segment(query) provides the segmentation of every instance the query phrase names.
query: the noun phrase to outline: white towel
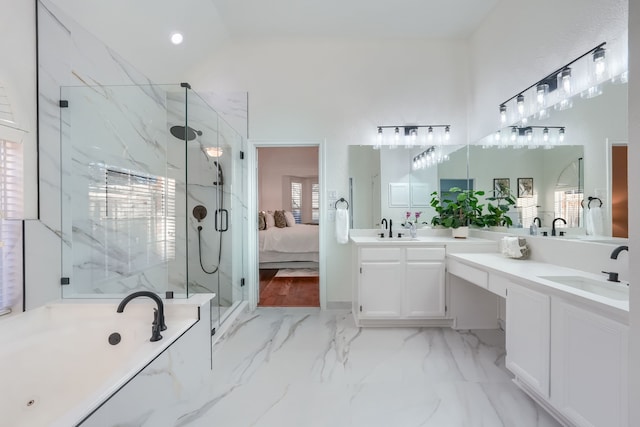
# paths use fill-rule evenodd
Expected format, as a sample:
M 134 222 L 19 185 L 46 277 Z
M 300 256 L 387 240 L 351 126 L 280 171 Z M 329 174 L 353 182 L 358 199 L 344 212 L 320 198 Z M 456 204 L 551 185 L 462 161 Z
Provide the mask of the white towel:
M 344 207 L 338 207 L 336 210 L 335 220 L 336 232 L 336 238 L 338 243 L 343 244 L 348 243 L 349 239 L 348 209 Z
M 603 235 L 604 231 L 604 225 L 603 210 L 599 207 L 594 206 L 588 209 L 586 213 L 585 223 L 587 235 Z
M 504 256 L 511 258 L 522 258 L 524 255 L 522 249 L 526 248 L 526 242 L 522 239 L 516 236 L 507 236 L 502 238 L 501 243 L 501 251 Z

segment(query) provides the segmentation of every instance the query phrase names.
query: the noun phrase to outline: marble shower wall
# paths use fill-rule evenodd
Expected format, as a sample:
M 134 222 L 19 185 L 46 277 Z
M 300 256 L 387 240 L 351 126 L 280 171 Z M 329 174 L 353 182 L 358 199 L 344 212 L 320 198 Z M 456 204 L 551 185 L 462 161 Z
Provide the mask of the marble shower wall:
M 184 183 L 186 154 L 167 131 L 184 112 L 184 105 L 171 105 L 185 92 L 178 85 L 156 86 L 112 50 L 50 2 L 43 0 L 38 2 L 40 167 L 40 226 L 27 228 L 27 242 L 48 242 L 47 252 L 57 254 L 44 260 L 36 256 L 43 248 L 26 248 L 27 271 L 38 269 L 38 274 L 27 274 L 27 288 L 39 295 L 38 304 L 60 296 L 60 277 L 71 277 L 71 286 L 63 288 L 65 296 L 122 293 L 132 289 L 184 290 L 186 282 L 186 250 L 187 211 Z M 175 183 L 175 237 L 174 257 L 167 256 L 167 243 L 154 238 L 149 230 L 142 230 L 131 221 L 129 230 L 108 222 L 94 194 L 103 182 L 106 168 L 132 178 L 136 175 L 149 185 L 155 177 Z M 207 101 L 246 136 L 247 93 L 207 94 Z M 170 233 L 171 225 L 161 218 L 152 225 L 155 231 Z M 60 99 L 69 99 L 69 108 L 59 108 Z M 219 126 L 206 121 L 205 126 Z M 36 306 L 27 301 L 28 308 Z

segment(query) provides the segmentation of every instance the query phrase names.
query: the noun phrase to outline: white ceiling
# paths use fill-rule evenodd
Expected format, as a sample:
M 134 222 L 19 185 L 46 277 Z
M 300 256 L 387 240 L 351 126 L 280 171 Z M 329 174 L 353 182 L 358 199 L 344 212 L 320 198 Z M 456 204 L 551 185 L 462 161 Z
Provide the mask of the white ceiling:
M 347 38 L 396 38 L 463 39 L 469 37 L 500 0 L 234 0 L 50 0 L 65 12 L 153 79 L 157 76 L 175 75 L 198 65 L 218 47 L 231 39 L 328 37 Z M 170 45 L 169 36 L 174 30 L 184 33 L 184 43 L 179 46 Z M 161 72 L 152 70 L 153 65 L 162 68 Z M 164 63 L 160 58 L 168 58 Z

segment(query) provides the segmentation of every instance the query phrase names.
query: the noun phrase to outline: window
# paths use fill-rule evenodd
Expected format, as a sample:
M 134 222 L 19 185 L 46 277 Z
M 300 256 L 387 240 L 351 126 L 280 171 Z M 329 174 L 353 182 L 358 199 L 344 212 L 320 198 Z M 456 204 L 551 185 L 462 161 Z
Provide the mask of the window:
M 6 313 L 18 300 L 22 286 L 22 221 L 20 220 L 23 216 L 23 152 L 21 144 L 0 139 L 0 243 L 0 302 L 0 314 Z
M 318 223 L 319 221 L 319 185 L 318 183 L 314 183 L 313 185 L 312 183 L 312 223 Z
M 582 208 L 581 203 L 583 199 L 583 192 L 576 190 L 561 190 L 559 191 L 555 191 L 554 196 L 554 217 L 556 218 L 560 217 L 566 219 L 566 226 L 562 223 L 558 223 L 557 227 L 581 227 Z
M 112 167 L 102 164 L 92 164 L 93 183 L 89 191 L 89 210 L 91 218 L 101 223 L 103 244 L 116 247 L 124 256 L 102 259 L 106 271 L 116 271 L 127 274 L 133 273 L 175 258 L 175 225 L 176 221 L 175 202 L 175 180 Z
M 302 209 L 302 182 L 297 182 L 291 181 L 291 211 L 294 217 L 297 224 L 301 223 Z

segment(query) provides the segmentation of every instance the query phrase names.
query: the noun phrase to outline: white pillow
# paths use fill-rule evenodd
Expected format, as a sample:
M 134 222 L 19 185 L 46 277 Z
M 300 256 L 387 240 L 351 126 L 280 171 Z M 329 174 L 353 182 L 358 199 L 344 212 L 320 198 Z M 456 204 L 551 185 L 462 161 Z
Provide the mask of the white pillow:
M 285 211 L 284 213 L 287 227 L 292 227 L 296 225 L 295 219 L 292 213 L 288 211 Z
M 274 213 L 269 211 L 265 213 L 266 225 L 267 230 L 269 228 L 275 227 L 275 219 L 273 214 Z

